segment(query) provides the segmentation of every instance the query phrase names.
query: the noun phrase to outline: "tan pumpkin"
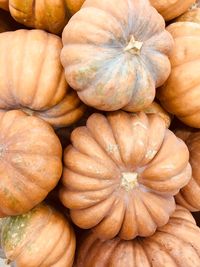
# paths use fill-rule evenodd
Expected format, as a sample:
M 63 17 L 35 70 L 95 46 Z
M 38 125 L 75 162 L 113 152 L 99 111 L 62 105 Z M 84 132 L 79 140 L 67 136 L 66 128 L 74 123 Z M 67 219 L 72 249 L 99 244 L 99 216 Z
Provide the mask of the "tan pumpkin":
M 170 125 L 172 120 L 172 115 L 165 111 L 158 103 L 154 101 L 154 102 L 151 103 L 148 107 L 143 110 L 146 114 L 156 114 L 162 118 L 165 122 L 167 128 L 169 128 Z
M 148 236 L 154 233 L 157 227 L 166 224 L 175 207 L 173 196 L 178 192 L 180 188 L 187 184 L 191 176 L 191 168 L 188 163 L 189 155 L 188 150 L 184 142 L 176 137 L 170 130 L 166 129 L 164 120 L 155 115 L 145 115 L 145 113 L 132 114 L 121 111 L 111 113 L 106 117 L 98 113 L 91 115 L 87 121 L 86 126 L 77 128 L 71 133 L 71 139 L 72 145 L 68 146 L 64 153 L 64 168 L 62 180 L 62 187 L 60 191 L 60 198 L 63 204 L 70 209 L 70 214 L 73 222 L 81 228 L 87 229 L 92 228 L 95 233 L 102 238 L 109 239 L 117 235 L 124 239 L 131 239 L 137 236 Z
M 45 120 L 55 127 L 62 127 L 70 125 L 79 119 L 84 113 L 85 107 L 78 98 L 77 94 L 69 88 L 65 80 L 64 71 L 60 62 L 60 54 L 62 46 L 61 39 L 55 35 L 47 33 L 41 30 L 17 30 L 19 31 L 1 33 L 0 38 L 0 109 L 8 110 L 15 109 L 20 109 L 29 114 L 37 116 Z
M 1 159 L 0 168 L 0 217 L 11 215 L 17 215 L 26 212 L 42 201 L 47 195 L 56 185 L 61 177 L 62 169 L 62 149 L 59 140 L 50 125 L 38 118 L 27 116 L 24 112 L 19 111 L 0 112 L 0 155 Z
M 200 62 L 199 58 L 200 54 L 200 27 L 197 23 L 189 22 L 177 22 L 168 26 L 167 30 L 171 33 L 175 40 L 175 46 L 170 56 L 172 68 L 171 74 L 165 84 L 157 91 L 157 95 L 161 103 L 165 109 L 169 112 L 174 114 L 183 122 L 187 125 L 198 128 L 200 128 L 200 110 L 199 106 L 200 88 L 200 77 L 199 72 Z
M 167 56 L 173 45 L 173 41 L 169 33 L 165 31 L 165 23 L 163 19 L 154 8 L 150 6 L 148 0 L 121 0 L 117 2 L 117 6 L 115 0 L 87 0 L 79 12 L 74 15 L 66 26 L 63 33 L 63 41 L 64 47 L 61 54 L 61 60 L 65 70 L 65 75 L 70 86 L 76 90 L 81 100 L 88 105 L 99 109 L 108 111 L 122 109 L 133 112 L 139 111 L 151 104 L 155 96 L 155 87 L 162 85 L 169 75 L 170 71 L 170 64 Z
M 118 267 L 191 267 L 200 267 L 200 229 L 196 226 L 195 221 L 190 212 L 183 208 L 178 206 L 167 225 L 164 226 L 158 229 L 156 233 L 150 237 L 135 239 L 131 241 L 124 241 L 117 238 L 107 241 L 97 239 L 95 235 L 91 233 L 86 236 L 77 252 L 77 260 L 76 267 L 98 267 L 102 266 L 111 267 L 111 266 Z
M 189 130 L 187 137 L 184 130 L 181 132 L 179 129 L 176 133 L 176 134 L 185 141 L 190 153 L 190 159 L 189 159 L 192 169 L 192 177 L 190 181 L 186 186 L 182 188 L 176 198 L 177 203 L 178 203 L 185 207 L 191 211 L 200 211 L 200 172 L 199 168 L 200 160 L 200 131 L 192 132 L 192 130 L 189 134 Z
M 177 18 L 176 19 L 175 21 L 178 22 L 184 21 L 195 22 L 200 24 L 200 3 L 198 0 L 189 10 Z
M 164 18 L 167 22 L 168 21 L 177 17 L 187 11 L 190 6 L 194 3 L 195 3 L 195 0 L 150 0 L 151 3 L 158 11 Z
M 14 262 L 19 267 L 71 267 L 73 263 L 75 248 L 75 237 L 73 229 L 67 219 L 52 207 L 44 204 L 40 204 L 32 210 L 25 214 L 17 216 L 1 219 L 1 242 L 5 255 L 9 262 Z

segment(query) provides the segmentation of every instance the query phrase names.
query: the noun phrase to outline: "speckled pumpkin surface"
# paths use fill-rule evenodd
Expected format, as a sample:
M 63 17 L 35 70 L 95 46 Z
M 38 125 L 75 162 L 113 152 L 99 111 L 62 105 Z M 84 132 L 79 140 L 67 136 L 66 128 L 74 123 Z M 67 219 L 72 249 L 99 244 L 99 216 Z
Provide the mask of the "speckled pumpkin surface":
M 195 0 L 150 0 L 151 3 L 165 19 L 166 20 L 168 21 L 177 17 L 187 11 L 188 8 L 194 3 L 195 3 Z
M 58 138 L 51 127 L 44 121 L 35 117 L 31 117 L 20 111 L 9 111 L 0 113 L 0 187 L 0 217 L 4 217 L 10 215 L 18 215 L 29 210 L 42 201 L 47 195 L 56 185 L 61 177 L 62 169 L 62 149 Z
M 101 110 L 111 111 L 113 110 L 124 109 L 128 111 L 139 111 L 148 106 L 153 100 L 155 96 L 155 88 L 162 85 L 170 74 L 170 64 L 167 56 L 173 45 L 173 41 L 170 34 L 165 29 L 165 24 L 164 20 L 153 7 L 152 8 L 147 0 L 121 0 L 117 2 L 117 6 L 115 0 L 87 0 L 83 5 L 80 11 L 75 14 L 64 29 L 62 37 L 64 47 L 61 54 L 61 60 L 65 70 L 65 75 L 68 82 L 73 89 L 77 90 L 79 96 L 82 101 L 88 105 Z
M 71 139 L 72 144 L 65 149 L 64 156 L 64 168 L 62 180 L 62 187 L 60 191 L 60 198 L 63 204 L 70 209 L 70 214 L 73 222 L 82 228 L 86 229 L 93 228 L 93 230 L 100 238 L 110 239 L 117 235 L 124 239 L 132 239 L 138 236 L 148 236 L 154 233 L 157 227 L 166 224 L 175 208 L 174 195 L 177 194 L 180 188 L 187 184 L 191 176 L 191 168 L 188 162 L 189 157 L 189 153 L 187 148 L 183 141 L 175 136 L 170 130 L 166 129 L 164 120 L 158 116 L 154 115 L 146 115 L 143 113 L 132 114 L 121 111 L 117 112 L 111 113 L 106 117 L 97 113 L 91 115 L 87 121 L 86 126 L 77 128 L 72 132 Z
M 55 127 L 62 127 L 67 126 L 78 120 L 83 114 L 85 110 L 85 106 L 80 101 L 76 93 L 69 88 L 64 77 L 64 71 L 60 61 L 60 54 L 62 46 L 61 39 L 54 35 L 41 30 L 20 30 L 13 32 L 5 32 L 0 35 L 0 109 L 8 110 L 15 109 L 20 109 L 28 114 L 37 116 L 45 120 Z
M 8 261 L 14 261 L 18 267 L 72 267 L 75 250 L 75 236 L 72 228 L 66 218 L 53 208 L 44 204 L 41 204 L 27 213 L 19 216 L 9 217 L 1 220 L 1 243 Z
M 196 23 L 192 22 L 177 22 L 168 26 L 167 30 L 171 33 L 175 40 L 175 46 L 170 56 L 170 59 L 172 67 L 172 71 L 168 79 L 164 85 L 158 90 L 158 97 L 161 103 L 166 110 L 174 114 L 183 122 L 191 127 L 200 128 L 200 108 L 199 104 L 200 90 L 200 78 L 199 74 L 200 62 L 199 58 L 200 56 L 200 25 Z
M 169 220 L 168 224 L 158 229 L 156 233 L 150 237 L 146 238 L 138 238 L 131 241 L 124 241 L 117 238 L 107 241 L 97 239 L 94 234 L 90 233 L 83 241 L 77 252 L 77 258 L 76 267 L 114 267 L 112 266 L 119 267 L 200 267 L 200 229 L 196 225 L 195 221 L 190 212 L 183 208 L 178 206 L 175 212 Z
M 192 169 L 192 177 L 190 181 L 186 186 L 181 189 L 179 193 L 176 197 L 176 201 L 183 206 L 184 206 L 191 211 L 200 211 L 200 171 L 199 167 L 200 161 L 200 131 L 193 132 L 188 130 L 187 134 L 186 136 L 186 131 L 182 130 L 177 130 L 176 134 L 185 141 L 190 153 L 190 159 L 189 159 Z

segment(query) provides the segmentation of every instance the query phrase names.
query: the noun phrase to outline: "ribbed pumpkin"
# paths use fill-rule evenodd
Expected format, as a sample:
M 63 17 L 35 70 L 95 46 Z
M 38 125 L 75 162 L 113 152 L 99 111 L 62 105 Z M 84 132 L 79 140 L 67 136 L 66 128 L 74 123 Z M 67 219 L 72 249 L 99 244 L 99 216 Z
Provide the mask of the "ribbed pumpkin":
M 200 131 L 188 133 L 187 137 L 184 130 L 182 133 L 179 129 L 176 133 L 179 137 L 183 139 L 186 143 L 190 153 L 190 159 L 189 159 L 192 169 L 192 178 L 188 184 L 183 188 L 181 189 L 179 193 L 176 197 L 176 201 L 180 204 L 184 206 L 191 211 L 200 211 L 200 171 L 199 167 L 200 161 Z
M 151 3 L 165 19 L 167 21 L 168 21 L 177 17 L 187 11 L 188 8 L 194 3 L 195 3 L 195 0 L 150 0 Z
M 178 206 L 167 225 L 160 228 L 157 231 L 153 236 L 146 238 L 140 238 L 129 241 L 124 241 L 117 238 L 108 241 L 104 241 L 96 238 L 94 234 L 91 233 L 86 236 L 77 252 L 77 262 L 76 267 L 112 267 L 110 266 L 119 267 L 200 267 L 200 230 L 198 226 L 196 226 L 195 221 L 190 212 L 183 208 Z
M 81 7 L 85 1 L 86 0 L 65 0 L 67 4 L 69 10 L 72 15 L 76 13 L 76 12 L 80 10 Z
M 18 267 L 71 267 L 73 263 L 75 248 L 75 236 L 71 226 L 65 217 L 49 205 L 41 204 L 25 214 L 19 216 L 9 217 L 1 219 L 1 242 L 6 258 L 11 262 L 15 262 Z
M 171 114 L 167 113 L 158 103 L 154 101 L 154 102 L 151 103 L 148 107 L 143 110 L 146 114 L 156 114 L 162 118 L 165 122 L 167 129 L 170 125 L 172 120 L 172 118 Z
M 170 59 L 172 67 L 172 71 L 168 79 L 164 85 L 158 90 L 158 97 L 165 109 L 171 113 L 175 114 L 177 117 L 187 125 L 198 128 L 200 128 L 200 108 L 199 104 L 200 90 L 200 74 L 199 70 L 200 66 L 200 48 L 199 50 L 200 42 L 200 27 L 197 23 L 189 22 L 177 22 L 170 25 L 167 29 L 171 33 L 175 40 L 175 46 L 170 56 Z
M 196 3 L 186 12 L 180 16 L 176 19 L 177 22 L 182 21 L 186 21 L 199 23 L 200 25 L 200 1 L 196 1 Z
M 134 112 L 140 111 L 149 105 L 153 100 L 155 96 L 155 87 L 161 86 L 170 74 L 170 64 L 167 56 L 172 47 L 173 43 L 171 36 L 165 29 L 165 23 L 163 19 L 154 8 L 150 6 L 148 0 L 119 0 L 116 5 L 116 0 L 87 0 L 79 12 L 74 15 L 66 26 L 62 36 L 64 47 L 61 54 L 61 60 L 65 70 L 65 75 L 67 80 L 71 87 L 78 91 L 79 98 L 88 105 L 101 110 L 111 111 L 121 109 Z
M 131 114 L 121 111 L 111 113 L 106 117 L 97 113 L 90 116 L 85 127 L 76 128 L 71 135 L 71 139 L 72 145 L 68 146 L 64 153 L 64 168 L 62 180 L 63 185 L 60 191 L 60 198 L 63 204 L 70 209 L 72 221 L 81 228 L 87 229 L 92 228 L 95 233 L 102 238 L 109 239 L 117 235 L 124 239 L 131 239 L 137 236 L 147 236 L 153 234 L 158 226 L 162 226 L 168 222 L 169 217 L 175 209 L 174 196 L 178 192 L 180 188 L 187 184 L 191 176 L 191 168 L 188 163 L 189 155 L 188 150 L 184 142 L 176 137 L 170 130 L 166 129 L 164 120 L 155 115 L 146 115 L 144 113 Z
M 24 112 L 19 111 L 0 112 L 0 156 L 1 160 L 0 169 L 0 217 L 11 215 L 17 215 L 26 212 L 42 201 L 47 195 L 56 185 L 61 177 L 62 169 L 62 149 L 59 140 L 50 125 L 38 118 L 27 116 Z
M 8 110 L 13 109 L 20 109 L 28 113 L 42 118 L 47 121 L 55 127 L 63 127 L 71 124 L 77 120 L 83 115 L 85 108 L 78 98 L 77 94 L 69 88 L 65 80 L 64 71 L 60 62 L 60 54 L 62 46 L 61 39 L 54 35 L 41 30 L 17 30 L 19 31 L 0 33 L 0 109 Z

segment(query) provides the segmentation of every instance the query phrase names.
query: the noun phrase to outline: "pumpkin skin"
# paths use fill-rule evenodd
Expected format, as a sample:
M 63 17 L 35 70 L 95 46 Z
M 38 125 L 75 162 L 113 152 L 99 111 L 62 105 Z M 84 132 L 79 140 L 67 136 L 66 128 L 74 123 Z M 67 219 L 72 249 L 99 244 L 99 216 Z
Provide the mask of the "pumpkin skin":
M 48 31 L 55 34 L 60 34 L 67 23 L 70 17 L 69 11 L 68 11 L 65 0 L 28 0 L 24 1 L 18 0 L 9 0 L 9 10 L 13 18 L 20 23 L 32 28 L 47 30 Z
M 188 8 L 194 3 L 195 3 L 195 0 L 156 0 L 150 0 L 151 3 L 164 18 L 167 22 L 168 21 L 177 17 L 187 11 Z
M 183 122 L 191 127 L 200 128 L 200 107 L 199 109 L 200 83 L 199 73 L 198 71 L 200 64 L 199 58 L 200 54 L 200 50 L 198 49 L 200 44 L 200 27 L 197 23 L 189 22 L 177 22 L 168 26 L 167 30 L 171 33 L 175 40 L 175 46 L 170 56 L 172 68 L 171 74 L 165 84 L 157 91 L 157 95 L 163 107 L 169 112 L 174 114 Z M 191 47 L 191 43 L 193 44 Z
M 199 23 L 200 25 L 200 1 L 196 1 L 196 3 L 186 12 L 177 18 L 176 17 L 176 22 L 186 21 Z
M 176 137 L 170 130 L 166 129 L 164 120 L 155 115 L 146 115 L 142 112 L 137 114 L 131 114 L 121 111 L 111 113 L 106 117 L 97 113 L 90 116 L 85 127 L 76 128 L 71 135 L 71 140 L 72 144 L 65 149 L 64 154 L 64 167 L 62 181 L 62 187 L 60 190 L 60 198 L 63 205 L 69 208 L 71 217 L 74 223 L 81 228 L 86 229 L 92 228 L 95 233 L 102 238 L 106 239 L 110 239 L 118 235 L 123 239 L 132 239 L 138 236 L 148 236 L 154 233 L 157 227 L 166 224 L 175 209 L 174 196 L 178 192 L 180 188 L 187 184 L 191 176 L 191 168 L 188 163 L 189 155 L 188 150 L 184 142 Z
M 179 193 L 176 197 L 176 202 L 180 204 L 188 209 L 193 212 L 200 211 L 200 176 L 199 170 L 200 156 L 200 131 L 192 132 L 192 130 L 189 134 L 189 130 L 187 135 L 186 137 L 185 131 L 180 132 L 180 130 L 175 132 L 178 136 L 184 140 L 189 150 L 190 154 L 190 159 L 189 159 L 192 169 L 192 177 L 190 181 L 186 186 L 181 189 Z
M 9 7 L 8 2 L 10 0 L 0 0 L 0 8 L 5 9 L 3 10 L 9 11 Z
M 0 170 L 1 168 L 0 187 L 0 217 L 11 215 L 17 215 L 28 211 L 43 200 L 47 195 L 57 184 L 62 174 L 62 148 L 58 138 L 49 124 L 38 118 L 27 116 L 24 112 L 19 111 L 0 112 L 0 136 L 1 144 L 0 149 L 1 161 Z
M 31 115 L 37 116 L 45 120 L 55 127 L 62 127 L 70 125 L 79 119 L 83 114 L 85 110 L 85 106 L 79 101 L 77 94 L 68 87 L 64 75 L 64 71 L 60 61 L 60 54 L 62 46 L 61 39 L 55 35 L 47 33 L 41 30 L 20 30 L 13 32 L 5 32 L 0 35 L 0 49 L 2 52 L 0 56 L 0 109 L 7 110 L 16 109 L 20 109 Z
M 199 241 L 200 237 L 200 230 L 195 221 L 190 212 L 183 208 L 178 206 L 172 217 L 169 220 L 168 224 L 158 229 L 156 233 L 152 236 L 147 238 L 141 238 L 128 241 L 121 240 L 117 238 L 107 241 L 97 239 L 93 233 L 89 233 L 84 239 L 80 247 L 77 252 L 77 262 L 76 267 L 98 267 L 102 266 L 111 267 L 113 266 L 118 267 L 158 267 L 162 266 L 169 267 L 200 267 L 200 245 Z
M 2 225 L 1 242 L 6 256 L 9 261 L 15 261 L 17 267 L 68 267 L 72 267 L 75 250 L 75 236 L 72 227 L 64 216 L 49 205 L 40 204 L 26 214 L 2 219 Z
M 65 76 L 70 86 L 77 91 L 81 100 L 88 105 L 101 110 L 110 111 L 121 109 L 133 112 L 140 111 L 152 103 L 155 96 L 155 88 L 163 84 L 169 75 L 170 71 L 170 64 L 167 56 L 173 45 L 173 41 L 170 34 L 165 31 L 165 23 L 163 19 L 149 3 L 147 0 L 120 0 L 116 6 L 116 0 L 87 0 L 79 12 L 74 15 L 66 26 L 63 32 L 62 38 L 64 46 L 61 55 L 61 60 L 65 70 Z
M 71 15 L 72 13 L 72 15 L 79 11 L 85 0 L 65 0 L 67 4 L 67 6 L 70 12 Z
M 172 120 L 172 115 L 166 112 L 158 103 L 154 101 L 154 102 L 151 103 L 148 107 L 143 110 L 146 114 L 156 114 L 162 118 L 165 122 L 167 128 L 169 128 L 170 125 Z

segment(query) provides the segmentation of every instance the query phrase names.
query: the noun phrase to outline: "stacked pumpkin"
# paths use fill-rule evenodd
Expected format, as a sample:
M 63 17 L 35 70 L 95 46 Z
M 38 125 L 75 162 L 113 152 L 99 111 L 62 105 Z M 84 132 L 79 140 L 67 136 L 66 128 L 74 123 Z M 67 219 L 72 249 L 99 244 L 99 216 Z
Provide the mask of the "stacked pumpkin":
M 200 123 L 199 64 L 200 48 L 199 1 L 191 0 L 164 1 L 160 0 L 85 0 L 28 1 L 0 0 L 0 8 L 4 9 L 0 15 L 1 30 L 0 37 L 0 203 L 0 255 L 10 263 L 18 267 L 108 267 L 156 267 L 160 266 L 179 267 L 200 267 L 200 230 L 190 212 L 200 211 L 200 174 L 198 166 L 200 162 Z

